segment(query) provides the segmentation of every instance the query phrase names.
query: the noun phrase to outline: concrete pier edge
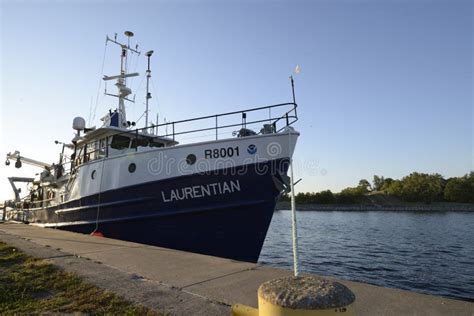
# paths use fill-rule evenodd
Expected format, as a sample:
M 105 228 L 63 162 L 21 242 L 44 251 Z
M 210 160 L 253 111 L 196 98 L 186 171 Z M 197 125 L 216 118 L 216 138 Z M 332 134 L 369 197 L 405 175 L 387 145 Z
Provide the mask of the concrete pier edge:
M 46 260 L 66 271 L 75 273 L 94 285 L 114 292 L 127 299 L 153 309 L 174 315 L 229 315 L 231 304 L 239 303 L 257 307 L 257 289 L 261 283 L 273 279 L 291 275 L 290 271 L 248 263 L 122 241 L 79 234 L 53 229 L 46 229 L 23 224 L 3 223 L 0 226 L 0 240 L 19 249 L 29 255 Z M 463 315 L 474 316 L 474 303 L 444 298 L 343 280 L 337 280 L 351 289 L 356 295 L 355 309 L 357 315 Z

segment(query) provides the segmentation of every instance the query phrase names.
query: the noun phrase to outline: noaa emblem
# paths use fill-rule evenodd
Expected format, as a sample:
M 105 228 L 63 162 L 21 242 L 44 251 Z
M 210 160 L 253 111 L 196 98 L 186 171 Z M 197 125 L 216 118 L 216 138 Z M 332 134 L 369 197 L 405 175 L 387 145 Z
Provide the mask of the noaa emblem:
M 252 144 L 248 146 L 247 151 L 248 153 L 253 155 L 254 154 L 257 152 L 257 148 L 256 145 Z

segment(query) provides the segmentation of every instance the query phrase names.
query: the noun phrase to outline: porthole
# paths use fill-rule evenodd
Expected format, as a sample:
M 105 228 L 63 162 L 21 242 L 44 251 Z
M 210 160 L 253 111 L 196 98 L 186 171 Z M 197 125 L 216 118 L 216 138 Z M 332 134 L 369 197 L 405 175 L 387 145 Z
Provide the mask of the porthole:
M 95 179 L 96 170 L 93 170 L 91 174 L 91 179 Z
M 131 173 L 135 172 L 136 168 L 136 164 L 135 163 L 131 163 L 128 167 L 128 171 Z
M 190 154 L 186 157 L 186 161 L 189 165 L 193 165 L 196 161 L 196 156 L 194 154 Z

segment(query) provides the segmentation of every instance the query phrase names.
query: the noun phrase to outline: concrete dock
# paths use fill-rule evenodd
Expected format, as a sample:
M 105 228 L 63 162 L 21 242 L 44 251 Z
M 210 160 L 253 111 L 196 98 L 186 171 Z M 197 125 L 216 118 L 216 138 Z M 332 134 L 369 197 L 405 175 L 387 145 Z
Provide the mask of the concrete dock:
M 39 228 L 23 224 L 3 223 L 0 227 L 0 240 L 13 246 L 32 256 L 44 259 L 65 270 L 80 275 L 87 281 L 150 308 L 176 315 L 229 315 L 231 304 L 240 303 L 257 307 L 257 290 L 260 284 L 271 279 L 291 275 L 290 271 L 253 264 L 116 240 L 66 232 L 60 230 Z M 356 315 L 465 315 L 474 316 L 474 303 L 386 288 L 338 279 L 356 294 Z

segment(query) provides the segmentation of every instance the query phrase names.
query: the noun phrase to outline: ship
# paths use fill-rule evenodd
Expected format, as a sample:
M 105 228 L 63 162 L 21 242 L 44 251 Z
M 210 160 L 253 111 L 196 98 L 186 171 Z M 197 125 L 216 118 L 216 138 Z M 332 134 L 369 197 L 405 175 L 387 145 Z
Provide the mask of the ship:
M 125 35 L 126 43 L 122 43 L 115 37 L 106 36 L 106 43 L 120 50 L 120 74 L 111 76 L 103 75 L 103 81 L 114 81 L 117 91 L 114 95 L 106 89 L 105 94 L 118 101 L 117 108 L 109 111 L 102 117 L 100 127 L 87 127 L 85 119 L 79 116 L 74 118 L 72 125 L 75 135 L 70 142 L 55 142 L 63 147 L 55 163 L 47 163 L 27 157 L 16 151 L 6 154 L 6 166 L 13 162 L 18 169 L 25 163 L 42 169 L 36 177 L 8 177 L 16 197 L 4 203 L 3 219 L 20 221 L 39 227 L 64 230 L 249 262 L 257 262 L 278 200 L 282 194 L 290 191 L 290 179 L 287 174 L 299 134 L 292 126 L 298 119 L 293 77 L 290 76 L 293 100 L 289 102 L 169 122 L 149 123 L 149 81 L 151 77 L 150 62 L 153 50 L 143 54 L 147 60 L 145 105 L 145 126 L 138 128 L 135 122 L 127 120 L 125 102 L 134 102 L 131 89 L 127 85 L 130 78 L 140 76 L 140 73 L 127 73 L 130 55 L 142 56 L 137 46 L 131 47 L 129 42 L 134 32 L 126 31 Z M 22 194 L 18 183 L 26 184 L 27 190 Z

